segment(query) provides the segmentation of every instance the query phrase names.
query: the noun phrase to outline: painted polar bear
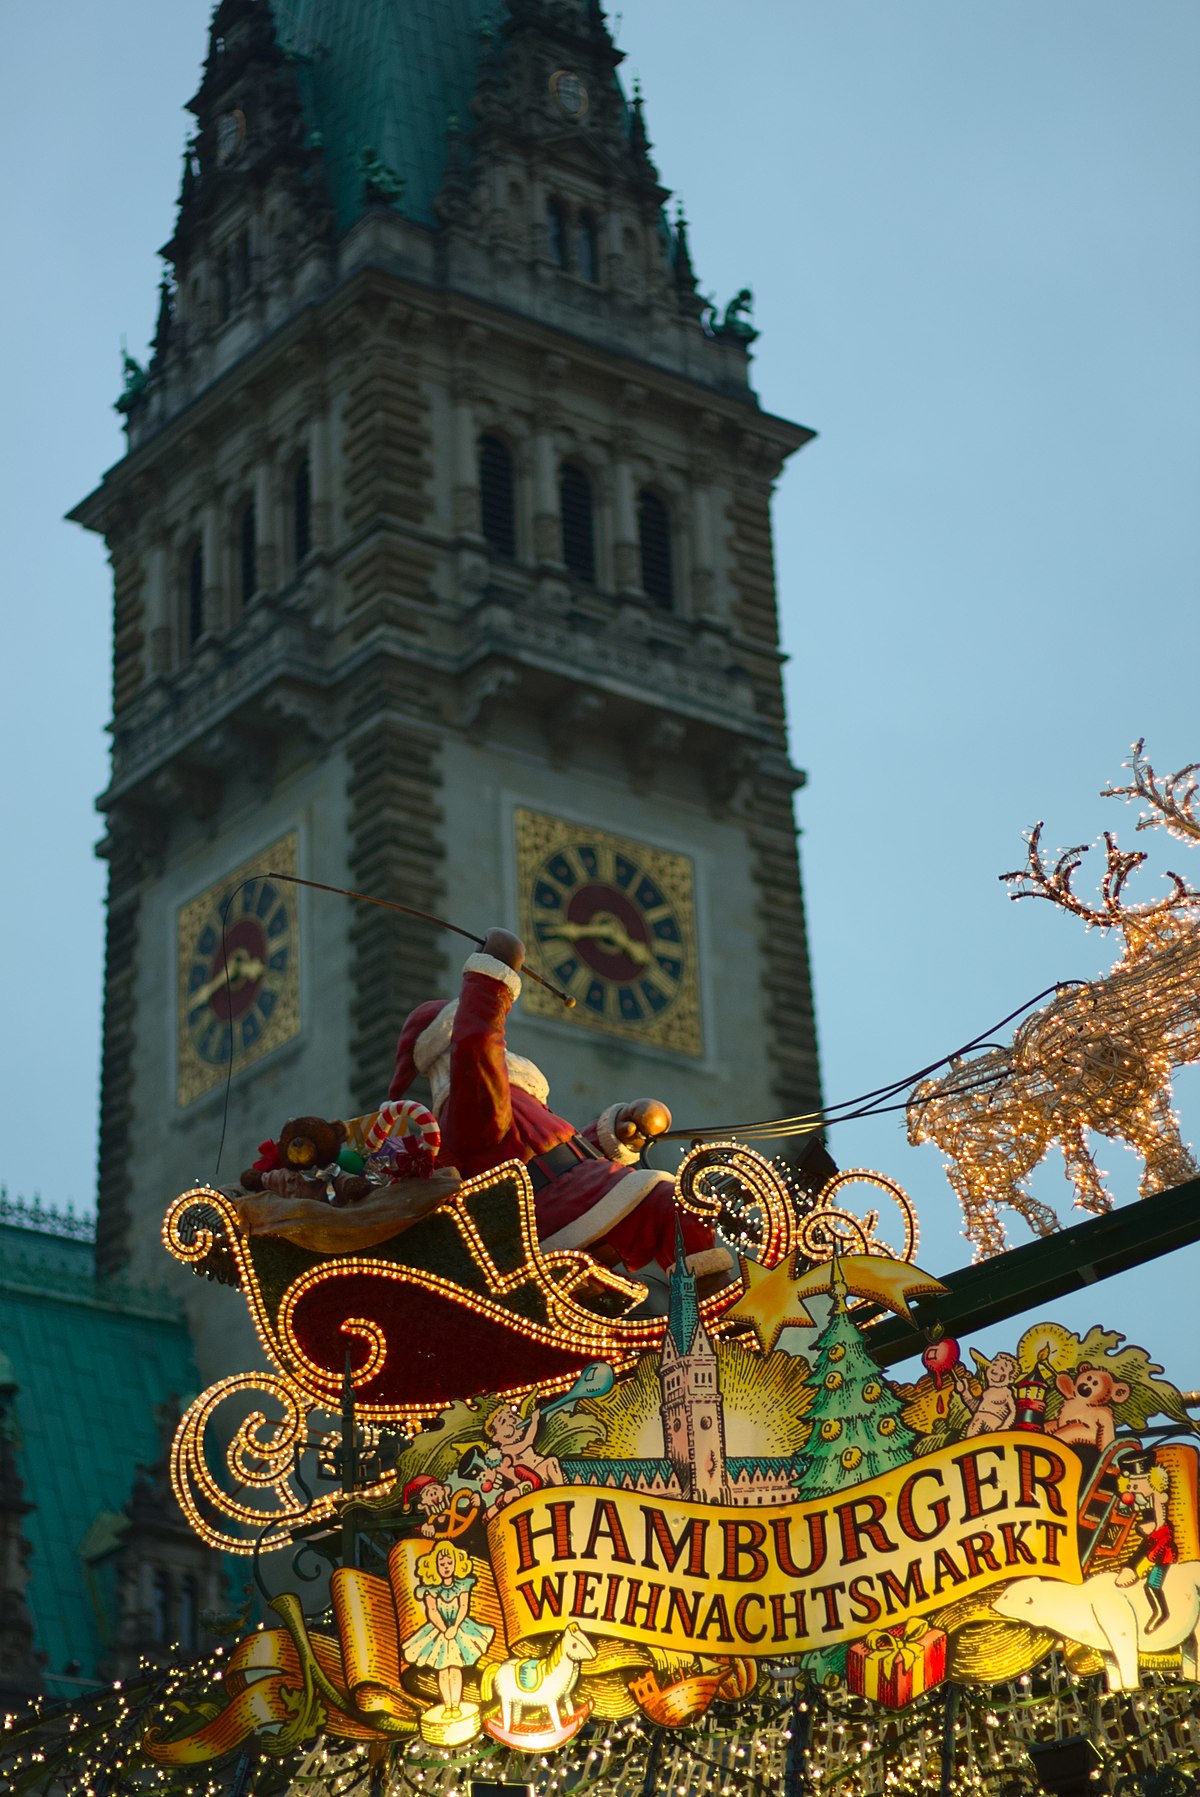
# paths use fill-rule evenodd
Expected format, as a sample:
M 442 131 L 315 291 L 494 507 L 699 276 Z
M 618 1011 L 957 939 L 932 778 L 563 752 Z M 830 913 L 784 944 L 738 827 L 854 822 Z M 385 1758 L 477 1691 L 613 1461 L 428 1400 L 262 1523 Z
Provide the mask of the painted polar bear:
M 1016 1580 L 992 1599 L 996 1615 L 1050 1631 L 1101 1653 L 1109 1690 L 1131 1690 L 1140 1687 L 1139 1651 L 1156 1654 L 1181 1648 L 1181 1676 L 1200 1683 L 1200 1561 L 1181 1561 L 1166 1568 L 1163 1593 L 1168 1620 L 1146 1640 L 1151 1611 L 1143 1582 L 1121 1589 L 1115 1572 L 1097 1573 L 1078 1586 L 1038 1577 Z

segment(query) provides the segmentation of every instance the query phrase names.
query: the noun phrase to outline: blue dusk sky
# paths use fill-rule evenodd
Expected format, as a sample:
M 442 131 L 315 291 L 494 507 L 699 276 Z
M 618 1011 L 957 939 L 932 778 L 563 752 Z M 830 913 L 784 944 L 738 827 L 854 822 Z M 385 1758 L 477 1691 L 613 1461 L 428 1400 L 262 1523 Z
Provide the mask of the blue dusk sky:
M 781 480 L 774 517 L 794 760 L 810 775 L 798 800 L 826 1096 L 835 1101 L 898 1078 L 977 1035 L 1054 979 L 1093 975 L 1112 965 L 1117 945 L 1043 903 L 1010 904 L 996 877 L 1022 860 L 1021 830 L 1044 816 L 1048 846 L 1082 842 L 1113 825 L 1132 843 L 1135 812 L 1097 796 L 1141 734 L 1160 773 L 1200 757 L 1196 675 L 1200 373 L 1200 10 L 1193 0 L 865 0 L 625 0 L 617 28 L 627 78 L 640 75 L 660 173 L 685 202 L 700 285 L 723 301 L 745 284 L 756 296 L 755 383 L 764 405 L 819 432 Z M 155 314 L 159 246 L 171 231 L 189 98 L 207 46 L 204 0 L 69 0 L 10 11 L 0 83 L 7 275 L 0 289 L 0 337 L 6 349 L 0 549 L 7 673 L 3 701 L 5 878 L 0 979 L 5 1117 L 0 1175 L 10 1191 L 90 1208 L 94 1193 L 103 887 L 92 798 L 105 784 L 110 585 L 102 544 L 61 519 L 121 454 L 119 340 L 143 356 Z M 1193 1324 L 1198 1248 L 1055 1307 L 1064 1322 L 1108 1321 L 1157 1352 L 1180 1383 L 1200 1384 Z M 936 1273 L 970 1258 L 937 1149 L 908 1147 L 900 1117 L 833 1132 L 838 1160 L 890 1171 L 919 1202 L 923 1264 Z M 1200 849 L 1151 831 L 1135 893 L 1152 894 L 1169 865 L 1200 886 Z M 1121 1202 L 1135 1201 L 1137 1165 L 1124 1147 L 1102 1142 L 1097 1156 Z M 1187 1068 L 1175 1084 L 1186 1137 L 1200 1141 L 1200 1074 Z M 1035 1188 L 1067 1216 L 1071 1197 L 1055 1158 Z

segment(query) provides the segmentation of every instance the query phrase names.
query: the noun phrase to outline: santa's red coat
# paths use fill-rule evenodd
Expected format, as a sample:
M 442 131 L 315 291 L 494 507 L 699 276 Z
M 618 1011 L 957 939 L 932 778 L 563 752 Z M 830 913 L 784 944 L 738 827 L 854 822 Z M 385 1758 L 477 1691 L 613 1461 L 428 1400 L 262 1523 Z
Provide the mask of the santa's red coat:
M 576 1128 L 527 1091 L 510 1083 L 506 1055 L 505 1020 L 515 997 L 508 981 L 468 967 L 464 974 L 450 1042 L 449 1092 L 438 1113 L 443 1138 L 438 1164 L 455 1166 L 465 1178 L 481 1174 L 509 1160 L 529 1161 L 577 1135 Z M 620 1260 L 631 1272 L 655 1262 L 667 1269 L 675 1263 L 677 1217 L 671 1176 L 617 1159 L 623 1152 L 597 1120 L 580 1132 L 606 1157 L 582 1160 L 556 1174 L 534 1195 L 539 1242 L 547 1248 L 584 1248 L 608 1261 Z M 689 1256 L 713 1247 L 712 1228 L 690 1214 L 682 1213 L 684 1245 Z

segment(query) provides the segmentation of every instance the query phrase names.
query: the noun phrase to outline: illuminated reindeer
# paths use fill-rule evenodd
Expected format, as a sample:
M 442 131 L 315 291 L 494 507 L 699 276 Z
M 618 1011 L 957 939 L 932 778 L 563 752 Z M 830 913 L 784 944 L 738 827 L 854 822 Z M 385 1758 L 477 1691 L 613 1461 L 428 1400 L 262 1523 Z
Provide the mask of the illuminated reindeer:
M 962 1204 L 967 1233 L 979 1261 L 1003 1250 L 1006 1235 L 997 1208 L 1007 1204 L 1043 1236 L 1061 1227 L 1053 1210 L 1031 1197 L 1021 1184 L 1057 1140 L 1080 1208 L 1104 1213 L 1113 1203 L 1085 1139 L 1089 1130 L 1127 1143 L 1144 1161 L 1139 1190 L 1143 1197 L 1192 1177 L 1200 1170 L 1181 1138 L 1171 1103 L 1172 1069 L 1200 1059 L 1200 894 L 1170 871 L 1171 890 L 1156 902 L 1129 907 L 1122 898 L 1125 885 L 1146 854 L 1120 850 L 1112 833 L 1105 831 L 1106 865 L 1097 906 L 1079 899 L 1071 886 L 1087 847 L 1068 848 L 1049 870 L 1041 855 L 1041 822 L 1029 833 L 1027 867 L 1000 877 L 1014 886 L 1010 898 L 1044 897 L 1097 929 L 1122 931 L 1123 955 L 1108 976 L 1061 991 L 1019 1027 L 1009 1047 L 954 1061 L 946 1075 L 919 1083 L 908 1100 L 909 1142 L 935 1141 L 949 1157 L 947 1175 Z M 1137 742 L 1129 761 L 1131 784 L 1105 788 L 1102 796 L 1138 798 L 1149 803 L 1136 828 L 1162 827 L 1180 840 L 1199 841 L 1196 763 L 1160 783 Z

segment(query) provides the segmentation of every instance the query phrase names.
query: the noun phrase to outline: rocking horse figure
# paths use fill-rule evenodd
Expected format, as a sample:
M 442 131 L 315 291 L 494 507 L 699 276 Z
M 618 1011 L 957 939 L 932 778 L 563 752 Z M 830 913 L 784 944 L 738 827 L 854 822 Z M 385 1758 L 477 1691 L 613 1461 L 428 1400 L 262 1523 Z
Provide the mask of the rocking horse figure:
M 497 1666 L 487 1665 L 482 1673 L 482 1699 L 485 1704 L 495 1695 L 500 1701 L 500 1718 L 485 1717 L 485 1727 L 496 1738 L 509 1744 L 545 1751 L 570 1739 L 582 1725 L 592 1707 L 590 1702 L 562 1713 L 578 1682 L 582 1662 L 595 1658 L 596 1650 L 586 1635 L 574 1623 L 568 1627 L 545 1658 L 509 1659 Z M 524 1711 L 530 1708 L 542 1708 L 547 1714 L 549 1729 L 533 1731 L 524 1722 Z

